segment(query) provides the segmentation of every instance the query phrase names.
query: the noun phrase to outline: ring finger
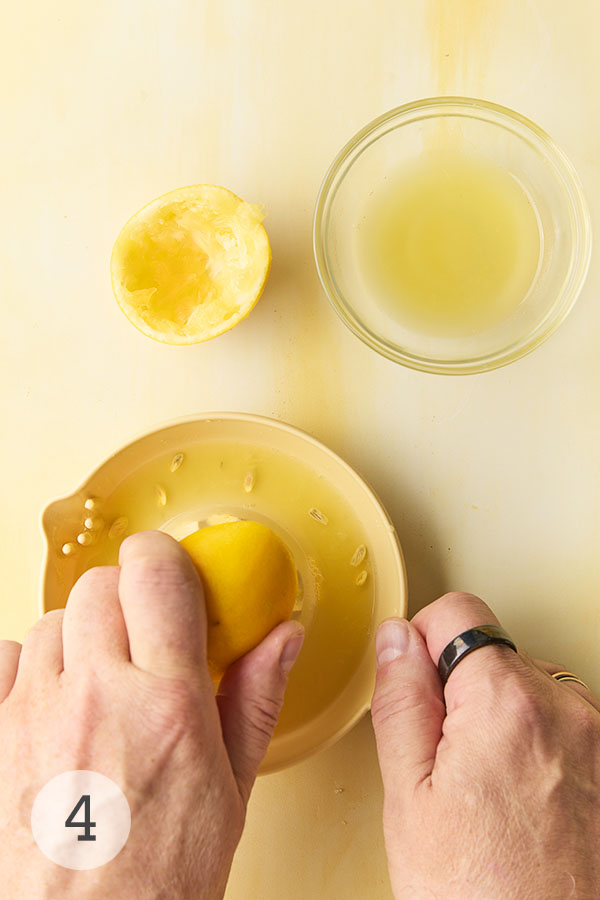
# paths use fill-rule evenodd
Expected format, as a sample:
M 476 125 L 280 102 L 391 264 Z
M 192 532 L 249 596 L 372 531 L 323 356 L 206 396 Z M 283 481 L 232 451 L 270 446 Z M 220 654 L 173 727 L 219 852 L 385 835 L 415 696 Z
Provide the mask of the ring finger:
M 600 713 L 600 701 L 587 686 L 584 686 L 576 682 L 567 680 L 558 680 L 554 678 L 552 680 L 578 694 L 588 702 Z M 533 659 L 531 660 L 536 667 L 550 676 L 566 671 L 566 667 L 541 659 Z M 575 677 L 580 677 L 576 674 Z

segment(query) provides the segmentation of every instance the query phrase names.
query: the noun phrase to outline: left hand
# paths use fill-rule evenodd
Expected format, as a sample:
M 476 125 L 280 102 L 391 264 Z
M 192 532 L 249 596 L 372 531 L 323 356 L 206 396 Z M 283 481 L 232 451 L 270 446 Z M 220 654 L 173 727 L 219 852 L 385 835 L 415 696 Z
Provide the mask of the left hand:
M 14 642 L 0 641 L 0 869 L 3 898 L 37 900 L 59 896 L 65 900 L 214 900 L 222 897 L 234 852 L 243 829 L 246 806 L 260 762 L 265 755 L 282 704 L 288 672 L 300 649 L 303 632 L 298 622 L 285 622 L 274 629 L 260 645 L 227 670 L 216 698 L 206 664 L 206 624 L 202 585 L 189 557 L 176 541 L 161 533 L 151 532 L 131 536 L 121 546 L 119 566 L 96 568 L 84 573 L 72 590 L 65 610 L 49 612 L 29 631 L 22 648 Z M 96 869 L 77 871 L 60 867 L 44 856 L 34 841 L 30 826 L 31 806 L 40 789 L 58 773 L 87 768 L 108 776 L 120 786 L 129 803 L 133 820 L 127 844 L 113 860 Z

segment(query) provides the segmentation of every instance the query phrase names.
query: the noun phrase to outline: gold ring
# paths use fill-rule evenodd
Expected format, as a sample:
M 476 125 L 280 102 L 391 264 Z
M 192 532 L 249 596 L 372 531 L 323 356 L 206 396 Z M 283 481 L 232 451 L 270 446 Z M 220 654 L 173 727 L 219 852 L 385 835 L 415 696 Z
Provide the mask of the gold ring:
M 587 684 L 586 684 L 574 674 L 570 672 L 566 671 L 559 671 L 561 672 L 554 673 L 551 677 L 558 681 L 562 681 L 573 682 L 578 684 L 582 686 L 588 690 L 590 690 Z

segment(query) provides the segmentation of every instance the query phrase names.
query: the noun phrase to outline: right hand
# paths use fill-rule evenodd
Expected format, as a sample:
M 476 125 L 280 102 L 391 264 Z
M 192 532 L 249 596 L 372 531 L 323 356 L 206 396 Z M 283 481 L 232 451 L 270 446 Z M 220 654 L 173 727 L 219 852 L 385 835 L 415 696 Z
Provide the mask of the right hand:
M 559 683 L 549 676 L 560 668 L 498 645 L 477 649 L 457 665 L 443 691 L 436 663 L 446 644 L 463 631 L 481 624 L 500 624 L 484 602 L 470 594 L 451 593 L 420 611 L 412 621 L 388 620 L 377 633 L 378 672 L 372 714 L 385 793 L 384 828 L 391 882 L 396 900 L 435 898 L 450 900 L 594 900 L 600 897 L 600 702 L 588 690 L 570 682 Z

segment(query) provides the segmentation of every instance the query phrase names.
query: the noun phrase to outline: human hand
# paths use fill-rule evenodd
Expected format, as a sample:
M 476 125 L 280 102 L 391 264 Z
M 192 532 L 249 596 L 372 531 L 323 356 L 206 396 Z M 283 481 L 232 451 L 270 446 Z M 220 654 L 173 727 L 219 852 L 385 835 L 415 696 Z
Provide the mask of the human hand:
M 500 623 L 482 600 L 469 594 L 450 593 L 420 611 L 410 623 L 389 619 L 377 633 L 378 672 L 372 714 L 385 793 L 384 828 L 391 882 L 396 900 L 439 898 L 446 900 L 593 900 L 600 895 L 600 702 L 584 687 L 549 677 L 561 668 L 499 645 L 487 646 L 472 652 L 453 669 L 443 691 L 436 665 L 441 652 L 459 633 L 479 625 Z
M 0 641 L 0 834 L 1 895 L 8 900 L 61 897 L 65 900 L 212 900 L 222 897 L 233 856 L 243 828 L 247 800 L 279 715 L 288 673 L 300 649 L 303 631 L 297 622 L 285 622 L 273 630 L 260 645 L 227 670 L 216 698 L 206 665 L 206 626 L 202 586 L 190 559 L 174 540 L 155 531 L 131 536 L 121 546 L 119 567 L 103 567 L 86 571 L 71 591 L 66 610 L 47 613 L 31 630 L 22 645 Z M 34 842 L 30 825 L 32 804 L 39 790 L 58 773 L 86 768 L 108 776 L 120 786 L 130 805 L 132 820 L 130 836 L 122 851 L 110 862 L 96 870 L 76 871 L 58 866 L 45 857 Z

